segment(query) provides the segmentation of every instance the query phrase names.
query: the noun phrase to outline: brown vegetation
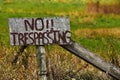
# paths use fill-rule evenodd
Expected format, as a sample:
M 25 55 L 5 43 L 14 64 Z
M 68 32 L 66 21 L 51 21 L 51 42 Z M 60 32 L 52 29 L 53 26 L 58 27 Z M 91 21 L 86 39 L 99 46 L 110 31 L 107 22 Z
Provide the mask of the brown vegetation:
M 120 29 L 118 28 L 106 28 L 96 29 L 92 29 L 86 28 L 84 29 L 80 29 L 76 30 L 75 35 L 79 37 L 82 37 L 80 36 L 85 37 L 95 37 L 100 36 L 98 37 L 112 36 L 119 38 L 120 38 L 119 36 L 120 34 Z
M 95 79 L 100 80 L 104 80 L 111 79 L 108 75 L 102 72 L 85 62 L 77 57 L 73 55 L 61 48 L 57 46 L 50 46 L 53 48 L 46 46 L 47 55 L 48 75 L 48 80 L 51 80 L 53 78 L 55 80 L 69 80 L 74 79 L 78 80 L 82 79 L 87 80 L 93 80 Z M 1 51 L 0 58 L 1 58 L 0 63 L 0 80 L 38 80 L 38 76 L 37 65 L 35 53 L 35 49 L 36 48 L 32 47 L 27 48 L 21 56 L 19 56 L 19 60 L 18 60 L 16 65 L 12 65 L 11 63 L 13 59 L 14 55 L 18 49 L 18 47 L 1 47 L 0 50 Z M 26 57 L 27 55 L 27 59 Z
M 87 6 L 87 11 L 91 13 L 96 13 L 107 14 L 112 13 L 116 14 L 120 14 L 120 3 L 107 5 L 105 4 L 100 4 L 99 2 L 93 3 L 95 2 L 90 2 L 92 3 L 88 3 Z

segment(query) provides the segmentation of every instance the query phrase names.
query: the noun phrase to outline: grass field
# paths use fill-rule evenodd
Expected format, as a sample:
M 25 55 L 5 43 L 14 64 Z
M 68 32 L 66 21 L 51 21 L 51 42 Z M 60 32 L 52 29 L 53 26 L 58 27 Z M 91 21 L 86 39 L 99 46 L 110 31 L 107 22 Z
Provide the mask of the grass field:
M 11 62 L 14 57 L 15 54 L 19 47 L 20 46 L 10 46 L 9 33 L 8 22 L 8 18 L 12 18 L 37 17 L 49 17 L 68 16 L 70 19 L 70 23 L 72 35 L 72 39 L 81 44 L 86 48 L 94 52 L 101 57 L 110 62 L 118 66 L 120 66 L 120 19 L 120 12 L 119 14 L 109 13 L 91 13 L 87 12 L 87 0 L 33 0 L 19 0 L 21 1 L 15 0 L 4 0 L 0 1 L 0 53 L 0 80 L 33 80 L 37 74 L 37 67 L 36 60 L 35 56 L 36 50 L 34 46 L 31 46 L 25 50 L 24 55 L 21 55 L 17 65 L 11 65 Z M 106 74 L 93 67 L 93 66 L 87 63 L 73 55 L 56 45 L 55 46 L 51 45 L 52 46 L 46 46 L 47 56 L 49 68 L 51 68 L 55 70 L 49 72 L 51 75 L 53 71 L 54 72 L 56 77 L 56 80 L 72 80 L 70 79 L 74 78 L 77 80 L 83 79 L 84 80 L 104 80 L 108 79 L 111 80 L 113 79 Z M 109 0 L 107 3 L 105 0 L 100 0 L 100 3 L 106 5 L 110 5 L 118 3 L 119 0 L 115 0 L 113 3 L 113 0 Z M 27 69 L 25 69 L 25 66 L 27 66 Z M 93 0 L 94 3 L 95 0 Z M 27 55 L 28 57 L 25 56 Z

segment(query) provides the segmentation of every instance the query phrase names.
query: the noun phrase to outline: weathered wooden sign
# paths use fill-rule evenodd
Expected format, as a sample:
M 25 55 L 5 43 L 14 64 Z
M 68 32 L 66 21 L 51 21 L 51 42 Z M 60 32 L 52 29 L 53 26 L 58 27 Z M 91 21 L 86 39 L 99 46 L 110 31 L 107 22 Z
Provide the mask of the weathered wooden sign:
M 10 44 L 13 45 L 39 45 L 52 44 L 56 44 L 65 45 L 70 44 L 71 41 L 70 36 L 71 36 L 70 32 L 70 28 L 69 19 L 65 17 L 56 17 L 52 18 L 9 18 L 9 22 L 10 36 Z

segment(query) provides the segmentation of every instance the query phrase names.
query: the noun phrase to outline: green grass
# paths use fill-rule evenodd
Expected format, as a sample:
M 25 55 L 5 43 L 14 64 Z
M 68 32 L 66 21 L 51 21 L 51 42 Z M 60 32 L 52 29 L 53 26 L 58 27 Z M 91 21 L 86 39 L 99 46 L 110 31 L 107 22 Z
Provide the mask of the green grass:
M 95 26 L 102 27 L 110 28 L 115 27 L 120 27 L 120 21 L 119 23 L 120 19 L 120 18 L 114 17 L 110 17 L 113 15 L 109 16 L 105 15 L 107 16 L 99 17 L 94 21 L 96 21 Z
M 110 15 L 104 14 L 106 15 L 99 15 L 95 17 L 92 21 L 88 21 L 84 22 L 83 20 L 85 20 L 83 19 L 88 17 L 89 19 L 89 15 L 82 15 L 73 19 L 72 21 L 71 19 L 71 26 L 72 30 L 75 30 L 81 28 L 94 28 L 92 29 L 99 28 L 120 28 L 120 21 L 119 23 L 120 19 L 120 15 L 119 17 L 114 16 L 116 15 L 108 14 Z M 90 19 L 92 18 L 91 16 Z
M 95 51 L 99 52 L 103 51 L 101 52 L 104 53 L 109 52 L 107 51 L 111 49 L 110 45 L 114 45 L 112 46 L 114 47 L 116 52 L 119 54 L 120 54 L 120 48 L 119 50 L 120 44 L 120 40 L 116 38 L 110 37 L 106 37 L 100 38 L 102 37 L 98 37 L 94 38 L 79 38 L 78 41 L 80 43 L 83 45 L 85 45 L 83 46 L 91 50 L 92 51 L 97 52 Z
M 109 28 L 120 27 L 120 16 L 118 15 L 108 14 L 110 15 L 104 14 L 106 15 L 94 15 L 84 14 L 85 10 L 85 3 L 77 1 L 70 3 L 54 2 L 46 1 L 40 2 L 37 0 L 33 2 L 31 1 L 18 1 L 12 0 L 11 2 L 7 3 L 4 2 L 6 1 L 2 1 L 0 4 L 1 9 L 0 14 L 0 41 L 1 45 L 9 45 L 9 33 L 8 22 L 8 18 L 17 17 L 17 18 L 22 17 L 47 17 L 64 16 L 68 16 L 70 17 L 70 21 L 71 31 L 73 32 L 78 29 L 87 28 Z M 89 44 L 88 38 L 82 41 L 83 42 L 88 42 Z M 96 44 L 91 44 L 93 45 L 88 48 L 93 48 L 92 46 L 98 45 Z M 95 39 L 90 40 L 94 42 L 97 40 Z M 77 12 L 77 15 L 74 15 L 74 12 Z M 82 44 L 85 45 L 86 47 L 86 44 Z M 79 39 L 82 40 L 82 39 L 83 38 Z M 92 22 L 91 20 L 92 17 Z M 98 44 L 100 43 L 99 41 Z M 61 13 L 63 14 L 60 14 Z M 95 49 L 96 51 L 96 48 Z

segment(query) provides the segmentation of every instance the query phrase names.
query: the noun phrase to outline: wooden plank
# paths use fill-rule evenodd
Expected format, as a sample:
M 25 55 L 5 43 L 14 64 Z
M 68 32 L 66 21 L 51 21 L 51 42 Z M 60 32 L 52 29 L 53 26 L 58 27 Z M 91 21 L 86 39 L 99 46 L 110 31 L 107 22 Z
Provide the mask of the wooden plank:
M 66 45 L 70 43 L 70 28 L 69 19 L 66 17 L 55 17 L 51 18 L 9 18 L 9 23 L 10 39 L 10 44 L 13 45 L 40 45 L 51 44 L 55 44 Z
M 47 80 L 47 72 L 46 61 L 46 57 L 45 50 L 44 46 L 37 46 L 37 51 L 36 56 L 39 70 L 37 70 L 41 73 L 39 73 L 40 77 L 39 75 L 40 78 L 38 79 L 43 80 Z
M 107 73 L 113 77 L 119 80 L 120 80 L 120 68 L 119 68 L 112 64 L 107 62 L 96 55 L 90 51 L 86 49 L 80 45 L 76 43 L 73 41 L 72 41 L 70 45 L 62 45 L 62 47 L 71 52 L 75 55 L 86 61 L 99 69 Z

